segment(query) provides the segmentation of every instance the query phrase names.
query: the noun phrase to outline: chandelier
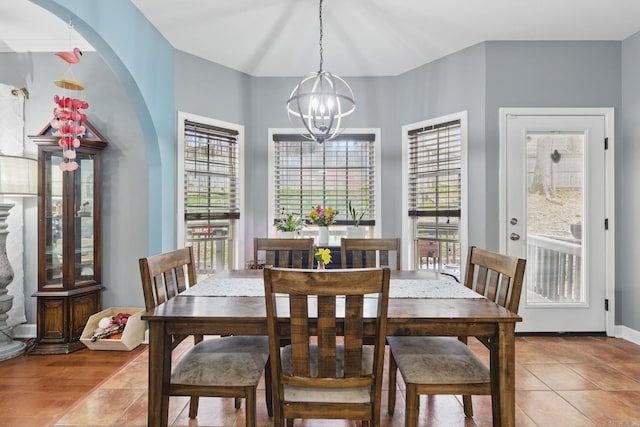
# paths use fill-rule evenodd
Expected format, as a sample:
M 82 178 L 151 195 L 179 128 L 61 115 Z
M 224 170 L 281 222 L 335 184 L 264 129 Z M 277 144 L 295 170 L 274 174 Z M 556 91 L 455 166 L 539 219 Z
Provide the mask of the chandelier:
M 322 9 L 323 0 L 319 1 L 319 18 L 320 26 L 319 49 L 320 56 L 319 71 L 308 74 L 296 85 L 287 101 L 287 113 L 292 124 L 300 120 L 309 134 L 304 137 L 322 143 L 335 137 L 341 132 L 341 120 L 352 113 L 355 109 L 355 105 L 353 93 L 350 87 L 342 78 L 323 69 L 323 32 Z

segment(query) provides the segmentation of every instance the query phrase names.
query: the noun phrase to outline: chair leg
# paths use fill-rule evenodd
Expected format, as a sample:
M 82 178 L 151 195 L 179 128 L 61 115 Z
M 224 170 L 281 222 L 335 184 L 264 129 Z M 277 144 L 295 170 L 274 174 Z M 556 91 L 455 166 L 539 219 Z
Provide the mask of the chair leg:
M 469 417 L 473 417 L 472 396 L 470 395 L 463 395 L 463 405 L 465 416 Z
M 396 389 L 397 387 L 396 382 L 397 368 L 397 364 L 393 355 L 389 349 L 389 361 L 388 384 L 389 389 L 388 392 L 388 415 L 392 416 L 394 415 L 396 398 Z
M 295 420 L 290 418 L 286 420 L 286 423 L 287 427 L 293 427 L 294 421 Z
M 273 400 L 272 379 L 270 365 L 270 361 L 268 358 L 265 370 L 265 396 L 268 416 L 272 418 L 274 414 L 273 407 Z
M 235 399 L 234 397 L 234 405 L 235 409 L 240 409 L 241 405 L 242 398 L 240 398 L 236 397 Z
M 405 420 L 405 427 L 417 427 L 418 422 L 419 408 L 420 401 L 415 384 L 406 384 L 406 397 Z
M 246 427 L 255 427 L 256 423 L 257 414 L 256 407 L 256 387 L 245 387 L 245 409 Z
M 189 413 L 189 417 L 190 419 L 194 419 L 197 417 L 199 401 L 199 397 L 197 396 L 191 396 L 190 398 Z

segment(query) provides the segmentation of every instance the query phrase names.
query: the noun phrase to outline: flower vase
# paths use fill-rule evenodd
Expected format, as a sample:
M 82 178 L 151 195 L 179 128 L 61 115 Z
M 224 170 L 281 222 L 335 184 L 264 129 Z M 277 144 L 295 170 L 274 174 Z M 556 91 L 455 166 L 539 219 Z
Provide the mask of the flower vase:
M 318 240 L 317 245 L 320 246 L 324 246 L 328 245 L 329 241 L 329 233 L 328 226 L 319 226 L 318 229 Z
M 279 237 L 283 239 L 291 239 L 296 237 L 296 232 L 292 231 L 280 231 L 279 233 Z
M 320 269 L 325 269 L 325 263 L 320 261 L 319 261 L 317 263 L 317 269 L 322 270 Z

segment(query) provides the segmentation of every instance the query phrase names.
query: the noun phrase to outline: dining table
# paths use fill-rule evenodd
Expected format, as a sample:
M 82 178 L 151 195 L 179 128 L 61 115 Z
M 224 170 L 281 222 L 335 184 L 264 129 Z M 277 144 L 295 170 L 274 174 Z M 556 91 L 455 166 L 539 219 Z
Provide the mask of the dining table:
M 387 336 L 458 336 L 483 337 L 489 348 L 492 397 L 493 426 L 510 427 L 515 426 L 515 326 L 521 317 L 446 276 L 440 275 L 432 270 L 398 271 L 391 270 L 387 331 Z M 200 281 L 192 287 L 144 314 L 141 319 L 148 321 L 149 333 L 148 426 L 167 426 L 169 402 L 167 391 L 172 367 L 172 336 L 205 335 L 268 335 L 262 270 L 230 270 L 216 273 Z M 375 319 L 374 298 L 369 307 L 365 301 L 365 316 L 371 319 L 369 325 L 372 331 Z M 284 297 L 277 301 L 279 310 L 288 310 L 288 302 Z M 286 333 L 286 325 L 281 325 L 282 330 Z

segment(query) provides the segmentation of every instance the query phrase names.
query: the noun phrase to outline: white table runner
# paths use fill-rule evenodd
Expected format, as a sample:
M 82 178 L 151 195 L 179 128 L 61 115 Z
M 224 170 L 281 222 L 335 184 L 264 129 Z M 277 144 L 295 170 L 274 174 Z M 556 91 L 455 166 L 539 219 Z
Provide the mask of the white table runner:
M 423 280 L 409 279 L 396 279 L 392 278 L 390 282 L 390 298 L 484 298 L 481 295 L 452 280 L 442 279 L 427 279 Z M 195 286 L 184 291 L 181 295 L 186 296 L 264 296 L 264 284 L 262 278 L 240 278 L 218 277 L 214 275 L 202 280 Z

